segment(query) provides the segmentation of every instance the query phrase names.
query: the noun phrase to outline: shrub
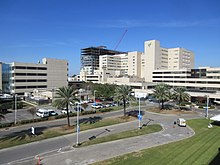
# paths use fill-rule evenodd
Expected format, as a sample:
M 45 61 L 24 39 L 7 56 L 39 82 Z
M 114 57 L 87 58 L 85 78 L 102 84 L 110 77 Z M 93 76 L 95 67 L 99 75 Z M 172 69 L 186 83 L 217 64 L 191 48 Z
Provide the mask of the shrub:
M 113 110 L 113 108 L 107 108 L 103 109 L 98 110 L 103 113 L 104 112 L 109 112 Z
M 67 115 L 66 114 L 63 114 L 55 116 L 55 119 L 59 119 L 67 117 Z
M 10 127 L 14 125 L 14 122 L 10 122 L 12 123 L 6 123 L 0 124 L 0 128 Z
M 97 112 L 92 110 L 90 111 L 84 111 L 81 113 L 82 115 L 95 114 Z

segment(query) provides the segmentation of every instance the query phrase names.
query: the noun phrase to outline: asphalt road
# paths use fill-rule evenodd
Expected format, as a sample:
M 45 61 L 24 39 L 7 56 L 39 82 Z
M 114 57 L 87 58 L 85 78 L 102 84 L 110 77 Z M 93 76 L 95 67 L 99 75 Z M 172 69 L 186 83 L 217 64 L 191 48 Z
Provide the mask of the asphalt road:
M 18 164 L 19 162 L 22 164 L 26 162 L 33 162 L 36 155 L 40 155 L 49 156 L 56 154 L 62 149 L 73 145 L 76 141 L 76 134 L 72 134 L 54 138 L 40 141 L 32 143 L 5 149 L 0 150 L 0 164 Z M 134 121 L 134 122 L 112 126 L 92 130 L 84 131 L 80 133 L 80 141 L 86 140 L 93 135 L 105 136 L 107 134 L 114 133 L 138 127 L 138 121 Z M 148 122 L 150 117 L 155 121 L 150 123 L 159 123 L 166 127 L 172 128 L 173 121 L 179 116 L 173 115 L 161 115 L 149 113 L 146 113 L 144 117 L 143 123 Z M 12 134 L 21 132 L 30 128 L 33 124 L 28 125 L 24 125 L 17 127 L 13 127 L 7 130 L 1 128 L 0 135 L 2 137 L 6 137 Z M 34 123 L 34 127 L 38 128 L 39 127 L 52 127 L 58 125 L 62 125 L 66 124 L 66 118 L 63 119 L 50 121 L 46 122 Z M 99 116 L 103 118 L 119 116 L 123 115 L 123 110 L 119 111 L 116 111 L 108 113 L 101 114 L 97 114 L 85 116 L 81 116 L 81 118 L 89 117 L 94 116 Z M 197 115 L 181 115 L 185 118 L 194 118 L 201 117 L 204 115 L 201 114 Z M 176 136 L 176 131 L 169 133 L 169 136 Z M 72 123 L 77 119 L 74 117 L 70 119 Z M 149 104 L 146 106 L 157 106 L 157 104 Z M 138 109 L 133 107 L 127 109 Z M 110 132 L 104 130 L 109 128 Z M 101 158 L 97 158 L 97 160 L 101 160 Z M 50 162 L 49 160 L 48 158 L 48 162 Z M 72 147 L 71 150 L 72 152 Z
M 40 141 L 15 147 L 0 150 L 1 159 L 0 160 L 0 164 L 21 164 L 23 165 L 36 163 L 36 155 L 44 156 L 44 164 L 51 164 L 55 165 L 68 164 L 64 162 L 71 162 L 71 164 L 76 164 L 80 162 L 92 162 L 101 160 L 127 153 L 148 147 L 140 142 L 149 142 L 149 147 L 152 146 L 164 144 L 173 141 L 179 140 L 193 135 L 193 131 L 188 128 L 173 128 L 173 122 L 178 117 L 175 115 L 161 115 L 149 113 L 146 113 L 143 120 L 143 124 L 149 122 L 149 118 L 154 121 L 149 124 L 156 123 L 160 123 L 164 128 L 163 132 L 156 133 L 147 138 L 144 136 L 126 139 L 127 140 L 123 140 L 116 144 L 114 142 L 106 143 L 100 145 L 96 145 L 82 148 L 78 149 L 70 147 L 76 143 L 76 134 L 71 134 L 50 139 Z M 80 142 L 86 140 L 90 137 L 94 135 L 104 136 L 110 134 L 132 129 L 138 128 L 138 120 L 132 122 L 109 126 L 102 128 L 94 129 L 80 132 Z M 193 118 L 197 118 L 199 115 L 183 115 L 186 119 Z

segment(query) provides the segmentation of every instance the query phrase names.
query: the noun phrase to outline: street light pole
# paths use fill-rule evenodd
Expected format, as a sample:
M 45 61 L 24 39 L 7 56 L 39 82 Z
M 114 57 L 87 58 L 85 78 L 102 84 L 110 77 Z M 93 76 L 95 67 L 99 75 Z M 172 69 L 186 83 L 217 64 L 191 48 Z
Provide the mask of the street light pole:
M 79 133 L 80 129 L 79 122 L 79 113 L 81 106 L 80 108 L 81 100 L 81 94 L 82 90 L 80 88 L 79 91 L 79 95 L 80 97 L 79 102 L 77 106 L 78 106 L 77 109 L 77 147 L 79 144 Z
M 96 90 L 94 90 L 94 102 L 96 105 L 95 96 Z
M 77 147 L 79 144 L 79 103 L 76 105 L 78 106 L 77 109 L 77 129 L 76 127 L 77 131 Z
M 206 118 L 208 118 L 208 112 L 209 100 L 209 95 L 206 95 L 207 99 L 206 104 Z
M 141 129 L 141 118 L 140 115 L 141 117 L 140 110 L 140 95 L 139 97 L 139 129 Z
M 15 110 L 15 118 L 14 123 L 16 126 L 17 121 L 16 117 L 17 119 L 17 94 L 15 94 L 15 106 L 14 104 Z

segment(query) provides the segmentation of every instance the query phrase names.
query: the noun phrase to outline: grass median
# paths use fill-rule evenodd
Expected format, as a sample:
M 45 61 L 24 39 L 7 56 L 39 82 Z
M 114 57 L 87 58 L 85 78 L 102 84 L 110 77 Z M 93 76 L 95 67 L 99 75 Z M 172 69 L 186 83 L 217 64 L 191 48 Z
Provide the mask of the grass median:
M 74 126 L 68 127 L 65 125 L 48 128 L 49 127 L 36 127 L 35 129 L 36 135 L 32 135 L 30 129 L 21 131 L 20 132 L 16 132 L 6 137 L 0 138 L 0 149 L 14 146 L 28 143 L 32 142 L 46 139 L 64 135 L 76 132 L 76 124 L 72 125 Z M 138 119 L 134 117 L 125 117 L 109 118 L 103 119 L 97 116 L 96 117 L 92 117 L 84 118 L 80 120 L 80 131 L 102 127 L 117 124 L 131 121 L 136 120 Z
M 187 165 L 191 164 L 195 165 L 208 164 L 214 165 L 215 164 L 219 164 L 220 160 L 220 155 L 219 151 L 220 143 L 220 126 L 214 125 L 213 128 L 208 128 L 209 120 L 205 119 L 197 119 L 188 121 L 187 122 L 190 126 L 194 130 L 196 134 L 192 137 L 181 141 L 175 142 L 160 146 L 128 154 L 108 160 L 102 162 L 94 163 L 97 165 L 111 164 L 118 165 L 131 165 L 135 164 L 142 165 L 148 164 L 153 165 L 161 164 L 162 165 Z
M 80 145 L 80 147 L 85 146 L 96 144 L 112 141 L 126 138 L 137 136 L 148 134 L 161 131 L 162 129 L 162 127 L 160 125 L 156 124 L 152 125 L 150 125 L 146 126 L 141 129 L 137 129 L 139 128 L 132 130 L 130 130 L 118 133 L 109 135 L 107 136 L 96 138 L 92 140 L 83 142 Z

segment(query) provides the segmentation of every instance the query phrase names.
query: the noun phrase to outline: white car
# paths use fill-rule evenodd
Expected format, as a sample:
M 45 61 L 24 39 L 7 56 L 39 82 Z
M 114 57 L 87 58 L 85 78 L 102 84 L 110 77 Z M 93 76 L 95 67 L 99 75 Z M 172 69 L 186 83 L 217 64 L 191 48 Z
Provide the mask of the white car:
M 103 105 L 99 104 L 94 105 L 93 103 L 91 106 L 91 107 L 96 109 L 103 108 Z
M 49 117 L 49 113 L 48 110 L 44 109 L 39 109 L 36 113 L 36 115 L 42 118 L 47 117 Z
M 62 110 L 61 113 L 66 114 L 67 114 L 67 110 Z M 69 114 L 73 112 L 72 111 L 68 110 Z

